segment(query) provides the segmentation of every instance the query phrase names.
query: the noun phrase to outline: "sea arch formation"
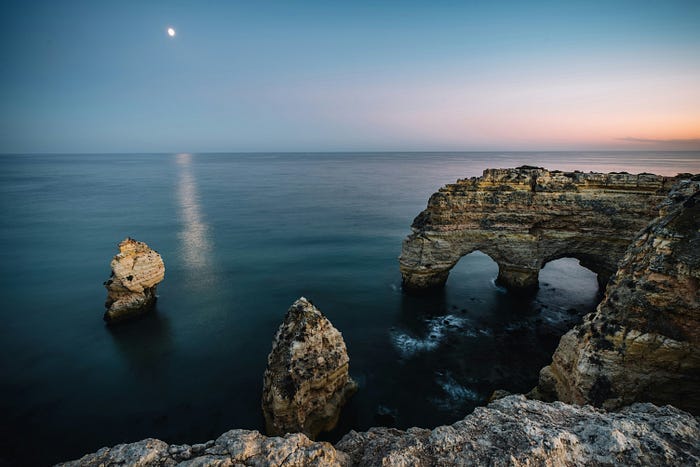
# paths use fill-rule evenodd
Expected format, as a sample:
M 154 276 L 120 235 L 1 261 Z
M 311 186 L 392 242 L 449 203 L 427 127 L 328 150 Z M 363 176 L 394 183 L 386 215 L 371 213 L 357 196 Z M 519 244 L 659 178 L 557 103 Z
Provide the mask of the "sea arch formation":
M 423 292 L 443 287 L 453 266 L 465 255 L 478 250 L 490 256 L 499 266 L 498 282 L 513 291 L 525 291 L 537 288 L 539 271 L 547 262 L 564 257 L 577 258 L 583 266 L 598 274 L 598 281 L 603 287 L 614 273 L 627 247 L 637 233 L 658 215 L 658 206 L 668 194 L 676 178 L 645 173 L 637 174 L 551 171 L 540 167 L 523 166 L 509 169 L 486 169 L 482 176 L 459 180 L 442 188 L 430 197 L 427 208 L 416 217 L 411 227 L 413 232 L 405 239 L 399 260 L 404 290 L 408 292 Z

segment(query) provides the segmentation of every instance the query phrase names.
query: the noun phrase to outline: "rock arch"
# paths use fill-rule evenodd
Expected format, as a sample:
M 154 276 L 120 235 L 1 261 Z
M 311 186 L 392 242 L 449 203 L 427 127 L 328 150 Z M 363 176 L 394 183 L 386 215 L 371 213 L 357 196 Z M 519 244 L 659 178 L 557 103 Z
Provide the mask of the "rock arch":
M 597 173 L 550 171 L 542 168 L 524 166 L 513 169 L 486 169 L 481 177 L 460 180 L 442 188 L 430 198 L 427 208 L 416 217 L 412 225 L 413 232 L 405 239 L 399 261 L 405 291 L 420 292 L 443 287 L 452 268 L 463 256 L 478 250 L 490 256 L 499 266 L 498 282 L 513 290 L 526 290 L 537 288 L 539 271 L 547 262 L 564 257 L 578 258 L 582 265 L 598 274 L 599 282 L 604 285 L 616 270 L 618 263 L 634 235 L 658 215 L 657 205 L 665 198 L 675 179 L 651 174 Z

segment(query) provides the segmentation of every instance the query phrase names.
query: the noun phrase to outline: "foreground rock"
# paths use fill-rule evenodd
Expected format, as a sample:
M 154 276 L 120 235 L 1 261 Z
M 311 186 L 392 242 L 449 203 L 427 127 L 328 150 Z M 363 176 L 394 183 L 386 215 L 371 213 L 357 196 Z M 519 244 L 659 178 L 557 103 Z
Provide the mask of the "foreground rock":
M 128 237 L 119 244 L 120 252 L 111 260 L 112 275 L 104 284 L 108 293 L 105 305 L 107 309 L 104 315 L 105 321 L 110 322 L 120 321 L 143 313 L 152 309 L 156 301 L 156 287 L 164 278 L 165 269 L 163 261 L 160 255 L 143 243 Z
M 430 198 L 427 208 L 416 217 L 412 225 L 413 233 L 405 239 L 400 259 L 404 291 L 422 291 L 444 286 L 451 269 L 462 256 L 478 249 L 487 254 L 499 265 L 499 282 L 512 289 L 528 290 L 537 287 L 539 270 L 549 261 L 564 257 L 578 258 L 582 265 L 597 273 L 602 286 L 614 274 L 626 248 L 639 231 L 658 215 L 657 205 L 664 199 L 675 179 L 649 174 L 560 172 L 526 166 L 513 169 L 486 169 L 481 177 L 460 180 L 442 188 Z
M 267 437 L 256 431 L 240 430 L 232 430 L 222 434 L 217 440 L 195 445 L 169 445 L 165 442 L 157 439 L 147 439 L 134 443 L 118 445 L 112 448 L 103 448 L 78 460 L 58 465 L 71 466 L 108 467 L 113 466 L 156 466 L 160 467 L 173 466 L 232 466 L 237 465 L 262 466 L 305 466 L 309 465 L 326 466 L 348 465 L 348 458 L 342 453 L 337 452 L 330 443 L 310 441 L 304 434 L 289 434 L 284 437 Z
M 349 359 L 342 335 L 318 309 L 302 297 L 291 306 L 275 337 L 264 376 L 264 382 L 262 406 L 266 422 L 266 430 L 269 435 L 278 435 L 291 432 L 302 432 L 314 439 L 320 431 L 331 430 L 337 423 L 341 408 L 349 397 L 357 390 L 357 385 L 348 375 Z
M 659 404 L 671 404 L 696 414 L 700 412 L 700 181 L 694 180 L 681 181 L 674 188 L 661 208 L 661 215 L 640 233 L 628 248 L 617 272 L 596 312 L 586 316 L 584 322 L 563 336 L 553 358 L 552 364 L 541 371 L 539 384 L 533 395 L 547 400 L 556 399 L 571 403 L 586 404 L 612 409 L 637 401 L 647 401 Z
M 287 435 L 283 438 L 268 438 L 255 431 L 233 430 L 225 433 L 216 440 L 196 445 L 172 445 L 153 439 L 102 449 L 63 466 L 105 466 L 128 465 L 153 466 L 229 466 L 237 464 L 253 466 L 326 466 L 375 465 L 398 466 L 471 465 L 547 465 L 566 466 L 589 465 L 697 465 L 700 461 L 700 428 L 697 419 L 670 406 L 659 407 L 649 404 L 636 404 L 614 414 L 587 407 L 527 400 L 522 396 L 508 396 L 476 410 L 462 421 L 430 430 L 415 428 L 404 431 L 388 428 L 374 428 L 365 433 L 350 432 L 334 447 L 324 442 L 313 442 L 301 434 Z

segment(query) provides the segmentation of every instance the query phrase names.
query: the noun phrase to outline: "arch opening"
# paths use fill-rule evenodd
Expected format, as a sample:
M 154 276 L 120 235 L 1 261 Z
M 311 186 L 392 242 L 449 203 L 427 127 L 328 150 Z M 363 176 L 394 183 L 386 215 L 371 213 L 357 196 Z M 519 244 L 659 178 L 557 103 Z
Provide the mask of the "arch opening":
M 540 272 L 540 261 L 532 261 L 539 287 L 533 294 L 523 295 L 500 285 L 497 280 L 504 262 L 513 257 L 481 245 L 483 249 L 464 248 L 468 253 L 457 258 L 451 257 L 443 263 L 449 272 L 440 294 L 404 296 L 402 322 L 390 330 L 390 342 L 403 362 L 402 373 L 410 372 L 427 374 L 421 390 L 430 404 L 431 416 L 448 417 L 461 410 L 469 410 L 484 403 L 495 389 L 504 389 L 515 392 L 526 392 L 537 384 L 538 371 L 550 361 L 562 335 L 582 320 L 583 315 L 592 311 L 599 301 L 596 274 L 581 264 L 579 259 L 570 257 L 550 259 Z
M 446 283 L 446 289 L 449 290 L 464 286 L 466 284 L 470 284 L 474 287 L 488 287 L 493 285 L 498 275 L 499 269 L 498 263 L 488 254 L 480 250 L 475 250 L 462 256 L 450 270 Z
M 609 264 L 609 258 L 601 258 L 590 255 L 568 252 L 547 256 L 542 262 L 540 272 L 544 271 L 548 266 L 556 270 L 560 270 L 566 276 L 570 276 L 576 268 L 581 268 L 594 275 L 601 293 L 603 292 L 610 277 L 615 272 L 616 268 L 611 268 Z M 585 272 L 582 277 L 587 275 Z
M 569 321 L 569 318 L 575 318 L 591 311 L 599 303 L 603 290 L 599 285 L 599 275 L 589 268 L 579 259 L 575 257 L 565 256 L 547 262 L 540 271 L 539 278 L 539 286 L 535 301 L 542 314 L 551 321 Z

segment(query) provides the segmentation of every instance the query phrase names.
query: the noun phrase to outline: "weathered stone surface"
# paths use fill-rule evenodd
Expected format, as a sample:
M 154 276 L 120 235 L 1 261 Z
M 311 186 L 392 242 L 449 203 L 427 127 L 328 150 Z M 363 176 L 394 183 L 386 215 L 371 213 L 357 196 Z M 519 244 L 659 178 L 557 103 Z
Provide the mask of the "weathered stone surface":
M 542 369 L 539 384 L 532 395 L 547 400 L 554 399 L 580 404 L 590 404 L 611 409 L 637 401 L 645 401 L 673 405 L 696 414 L 700 412 L 700 181 L 696 178 L 678 182 L 660 208 L 661 215 L 640 233 L 628 248 L 617 272 L 595 312 L 585 317 L 584 322 L 563 336 L 549 366 Z
M 626 248 L 637 233 L 658 215 L 657 205 L 663 200 L 675 179 L 649 174 L 560 172 L 525 166 L 513 169 L 486 169 L 481 177 L 463 179 L 442 188 L 430 198 L 427 208 L 416 217 L 412 225 L 413 233 L 404 240 L 400 261 L 404 290 L 421 291 L 443 286 L 451 269 L 461 257 L 477 249 L 487 254 L 499 265 L 499 282 L 512 289 L 529 289 L 537 286 L 539 270 L 548 262 L 563 257 L 578 258 L 582 265 L 597 273 L 603 286 L 614 272 Z
M 525 399 L 523 396 L 510 396 L 493 402 L 487 408 L 478 408 L 463 420 L 452 425 L 428 430 L 415 428 L 404 431 L 387 428 L 374 428 L 364 433 L 350 432 L 335 446 L 349 455 L 353 465 L 414 465 L 418 466 L 451 465 L 551 465 L 561 466 L 588 465 L 694 465 L 700 461 L 698 442 L 700 431 L 697 420 L 685 413 L 671 407 L 658 408 L 650 404 L 637 404 L 617 413 L 600 412 L 590 407 L 578 407 L 557 402 L 550 404 Z
M 335 450 L 329 443 L 312 441 L 302 434 L 289 434 L 283 437 L 267 437 L 256 431 L 240 430 L 232 430 L 223 434 L 216 440 L 194 445 L 169 445 L 161 440 L 149 439 L 135 443 L 118 445 L 112 448 L 103 448 L 93 454 L 88 454 L 80 459 L 58 465 L 69 467 L 152 466 L 179 466 L 183 467 L 208 466 L 233 466 L 237 465 L 258 466 L 339 466 L 348 464 L 348 457 L 343 453 Z
M 508 396 L 476 410 L 461 421 L 449 426 L 441 426 L 431 430 L 415 428 L 404 431 L 388 428 L 373 428 L 364 433 L 350 432 L 335 447 L 323 442 L 313 442 L 302 434 L 289 434 L 282 438 L 268 438 L 255 431 L 231 430 L 214 441 L 198 445 L 168 445 L 161 441 L 149 439 L 136 443 L 102 449 L 63 466 L 110 466 L 127 465 L 150 466 L 229 466 L 236 465 L 259 466 L 351 466 L 409 466 L 496 465 L 510 466 L 541 465 L 559 466 L 598 465 L 698 465 L 700 461 L 700 427 L 697 419 L 686 413 L 669 406 L 657 407 L 651 404 L 635 404 L 617 413 L 609 413 L 589 407 L 527 400 L 522 396 Z
M 161 256 L 142 242 L 128 238 L 119 243 L 120 252 L 111 260 L 112 275 L 104 284 L 108 292 L 107 299 L 105 303 L 106 311 L 104 315 L 105 321 L 112 322 L 119 321 L 145 312 L 153 308 L 156 300 L 156 287 L 164 278 L 165 268 Z
M 262 406 L 266 422 L 266 430 L 269 435 L 277 435 L 292 432 L 302 432 L 314 439 L 319 432 L 332 429 L 337 423 L 341 407 L 357 389 L 357 385 L 348 375 L 349 359 L 342 335 L 318 309 L 302 297 L 291 306 L 275 337 L 264 376 L 264 382 Z

